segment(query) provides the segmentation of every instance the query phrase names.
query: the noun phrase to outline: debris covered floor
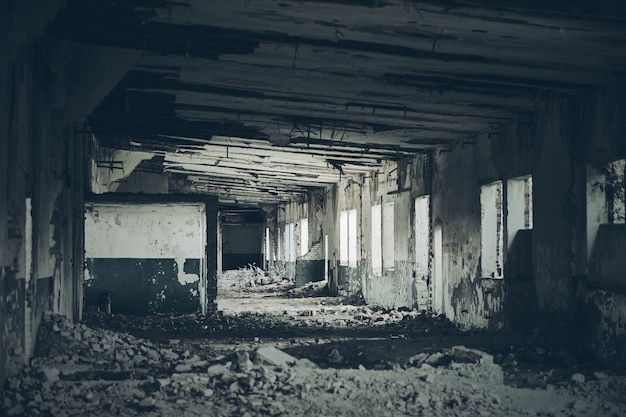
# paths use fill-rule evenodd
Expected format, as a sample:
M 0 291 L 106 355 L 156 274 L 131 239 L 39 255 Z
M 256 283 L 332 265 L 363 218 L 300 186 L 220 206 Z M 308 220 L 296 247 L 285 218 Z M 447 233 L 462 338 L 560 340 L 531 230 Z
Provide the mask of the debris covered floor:
M 208 317 L 197 315 L 168 315 L 141 317 L 87 313 L 82 323 L 73 324 L 61 316 L 47 314 L 39 332 L 35 357 L 22 373 L 8 380 L 1 397 L 0 416 L 134 415 L 161 416 L 355 416 L 365 415 L 394 416 L 436 415 L 447 416 L 626 416 L 626 378 L 619 369 L 608 369 L 584 357 L 574 346 L 536 335 L 519 336 L 461 332 L 444 319 L 408 310 L 387 310 L 326 296 L 323 282 L 296 289 L 288 282 L 242 282 L 227 273 L 221 280 L 219 304 L 221 313 Z

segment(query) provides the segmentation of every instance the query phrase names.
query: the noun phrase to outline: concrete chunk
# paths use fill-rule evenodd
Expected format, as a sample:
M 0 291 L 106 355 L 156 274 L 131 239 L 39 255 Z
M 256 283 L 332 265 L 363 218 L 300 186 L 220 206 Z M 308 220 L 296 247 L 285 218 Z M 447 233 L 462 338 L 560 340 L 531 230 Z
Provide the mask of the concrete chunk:
M 296 358 L 280 350 L 273 347 L 261 347 L 256 352 L 256 357 L 259 362 L 271 365 L 278 366 L 283 366 L 293 364 L 297 362 Z
M 207 371 L 208 374 L 213 376 L 226 374 L 230 372 L 230 363 L 229 363 L 225 365 L 221 364 L 216 364 L 209 367 Z
M 22 405 L 18 404 L 16 405 L 7 411 L 7 415 L 10 416 L 12 416 L 23 415 L 24 411 Z
M 42 369 L 43 372 L 47 381 L 51 383 L 53 383 L 59 380 L 60 378 L 60 371 L 58 368 L 45 366 Z
M 139 407 L 142 408 L 150 408 L 155 406 L 156 405 L 156 401 L 152 398 L 148 398 L 150 397 L 146 398 L 145 398 L 139 402 Z

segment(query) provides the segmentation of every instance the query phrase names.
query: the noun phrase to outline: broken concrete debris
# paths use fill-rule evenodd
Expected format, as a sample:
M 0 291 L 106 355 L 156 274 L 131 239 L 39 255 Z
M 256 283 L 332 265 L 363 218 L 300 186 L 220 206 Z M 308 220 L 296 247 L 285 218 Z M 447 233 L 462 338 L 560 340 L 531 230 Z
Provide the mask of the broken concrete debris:
M 256 357 L 259 362 L 271 365 L 278 366 L 284 366 L 294 364 L 297 362 L 297 359 L 292 356 L 285 353 L 275 348 L 271 347 L 264 347 L 256 350 Z
M 129 415 L 195 415 L 240 416 L 362 415 L 366 411 L 373 414 L 403 416 L 429 414 L 457 416 L 490 415 L 584 416 L 595 415 L 622 416 L 624 397 L 619 395 L 626 387 L 626 381 L 600 373 L 601 378 L 590 382 L 576 376 L 576 383 L 544 390 L 521 390 L 504 385 L 502 368 L 494 363 L 492 356 L 479 350 L 460 346 L 411 356 L 406 367 L 397 365 L 393 369 L 381 370 L 320 368 L 306 358 L 299 359 L 273 346 L 262 346 L 254 350 L 239 350 L 227 356 L 215 352 L 207 345 L 204 349 L 190 350 L 189 345 L 178 340 L 173 343 L 160 344 L 130 335 L 103 329 L 89 329 L 83 324 L 73 324 L 61 317 L 48 315 L 41 328 L 36 357 L 20 374 L 8 380 L 0 398 L 0 415 L 14 416 Z M 332 349 L 331 356 L 341 357 L 340 349 Z

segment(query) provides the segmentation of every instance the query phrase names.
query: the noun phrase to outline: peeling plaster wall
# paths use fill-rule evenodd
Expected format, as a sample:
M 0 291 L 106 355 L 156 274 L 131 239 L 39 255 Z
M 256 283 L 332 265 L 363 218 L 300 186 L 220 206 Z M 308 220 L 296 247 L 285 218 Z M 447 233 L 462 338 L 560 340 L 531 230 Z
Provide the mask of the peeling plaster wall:
M 332 251 L 335 267 L 333 275 L 334 281 L 331 288 L 336 288 L 336 293 L 341 295 L 350 296 L 358 296 L 362 294 L 363 253 L 367 241 L 364 237 L 364 220 L 366 223 L 367 218 L 364 219 L 362 207 L 362 196 L 363 178 L 356 176 L 344 177 L 335 187 L 337 193 L 329 194 L 331 198 L 336 198 L 336 202 L 328 202 L 327 206 L 336 207 L 336 215 L 327 219 L 327 221 L 333 221 L 335 232 L 332 237 L 333 239 L 330 244 L 331 248 L 336 248 Z M 357 255 L 356 266 L 341 265 L 340 252 L 340 212 L 356 210 L 357 214 L 357 224 L 356 240 Z
M 594 244 L 589 263 L 589 284 L 593 287 L 599 287 L 610 288 L 617 291 L 626 291 L 626 224 L 603 224 L 599 228 Z
M 276 220 L 274 233 L 276 237 L 275 256 L 275 260 L 271 268 L 285 278 L 295 281 L 295 255 L 298 248 L 293 248 L 293 255 L 287 254 L 286 251 L 287 242 L 285 236 L 285 230 L 290 223 L 294 223 L 294 229 L 298 226 L 298 202 L 293 202 L 288 204 L 279 205 L 276 211 Z M 294 242 L 296 241 L 294 230 Z M 294 259 L 289 259 L 292 255 Z
M 139 192 L 150 193 L 168 193 L 168 181 L 166 176 L 158 174 L 151 174 L 143 172 L 134 172 L 140 163 L 153 157 L 152 153 L 136 151 L 117 150 L 101 147 L 97 138 L 91 134 L 90 139 L 90 173 L 91 181 L 90 188 L 92 193 L 99 194 L 110 192 L 118 192 L 135 193 Z
M 10 257 L 8 251 L 8 223 L 7 200 L 7 181 L 2 180 L 0 184 L 0 383 L 4 383 L 7 373 L 7 354 L 9 341 L 7 327 L 6 284 L 9 280 Z M 9 60 L 8 54 L 0 54 L 0 98 L 0 178 L 8 178 L 8 138 L 9 110 L 10 106 L 7 91 L 8 82 Z M 7 4 L 0 6 L 0 50 L 6 51 L 8 49 L 9 25 Z
M 584 220 L 585 187 L 578 178 L 581 173 L 584 179 L 584 163 L 576 158 L 581 146 L 574 135 L 575 102 L 565 97 L 547 97 L 542 103 L 542 110 L 539 115 L 533 174 L 535 218 L 533 236 L 533 259 L 536 290 L 540 309 L 553 316 L 552 321 L 562 321 L 565 326 L 575 307 L 575 292 L 578 285 L 577 268 L 580 261 L 586 258 L 586 248 L 581 252 L 580 243 L 585 231 L 579 229 L 580 220 Z
M 493 164 L 488 158 L 492 147 L 497 144 L 493 139 L 482 137 L 469 149 L 460 145 L 456 147 L 450 152 L 437 154 L 434 162 L 436 168 L 433 175 L 432 204 L 433 221 L 441 224 L 443 240 L 443 310 L 446 317 L 466 327 L 487 327 L 489 321 L 485 309 L 485 295 L 483 291 L 479 268 L 481 248 L 480 243 L 480 182 L 489 182 L 497 178 Z M 478 172 L 476 168 L 479 157 L 485 159 L 482 172 Z
M 76 129 L 106 91 L 107 82 L 115 82 L 115 75 L 108 70 L 120 64 L 107 65 L 98 60 L 99 51 L 93 51 L 88 60 L 81 62 L 76 53 L 83 49 L 79 46 L 67 47 L 67 43 L 49 39 L 44 34 L 48 22 L 64 1 L 20 2 L 8 1 L 0 6 L 0 97 L 0 268 L 0 383 L 26 363 L 32 354 L 38 325 L 44 311 L 49 310 L 65 315 L 72 319 L 80 318 L 83 218 L 82 214 L 84 185 L 83 142 Z M 82 76 L 68 76 L 68 71 L 78 71 Z M 70 54 L 58 54 L 63 49 Z
M 538 96 L 536 114 L 512 121 L 493 134 L 484 134 L 445 150 L 387 164 L 382 170 L 365 177 L 344 176 L 336 185 L 326 188 L 323 206 L 316 217 L 323 234 L 329 235 L 330 274 L 329 287 L 333 293 L 347 295 L 361 294 L 367 303 L 393 307 L 403 306 L 433 309 L 433 262 L 432 231 L 436 226 L 442 229 L 442 312 L 464 328 L 477 328 L 529 330 L 538 327 L 551 328 L 574 324 L 582 306 L 596 299 L 597 288 L 589 289 L 586 282 L 609 281 L 612 287 L 622 285 L 618 271 L 623 271 L 623 237 L 603 231 L 597 234 L 601 242 L 595 242 L 596 234 L 588 232 L 587 212 L 599 211 L 597 198 L 587 192 L 587 164 L 602 163 L 625 157 L 625 117 L 619 117 L 626 109 L 616 94 L 601 93 L 577 96 L 553 94 Z M 502 180 L 504 263 L 504 279 L 485 278 L 481 268 L 481 186 L 497 180 Z M 394 265 L 379 276 L 373 274 L 371 262 L 371 206 L 394 202 Z M 431 256 L 426 274 L 423 264 L 418 269 L 415 263 L 415 196 L 430 195 Z M 517 232 L 519 220 L 509 218 L 509 204 L 520 204 L 524 198 L 508 198 L 509 180 L 532 174 L 533 230 Z M 598 306 L 595 325 L 589 325 L 586 335 L 602 329 L 606 340 L 615 340 L 625 326 L 622 321 L 613 319 L 622 315 L 621 292 L 602 288 L 608 301 Z M 356 266 L 339 265 L 339 213 L 357 209 L 359 257 Z M 280 222 L 299 219 L 296 209 L 287 208 Z M 594 243 L 600 251 L 590 262 L 586 259 Z M 524 212 L 520 207 L 510 207 L 511 216 Z M 506 224 L 516 230 L 507 231 Z
M 324 235 L 328 233 L 324 228 L 325 206 L 325 190 L 319 189 L 309 191 L 304 199 L 305 201 L 299 204 L 298 211 L 298 226 L 300 226 L 300 220 L 306 217 L 308 224 L 308 250 L 304 255 L 296 257 L 295 274 L 296 285 L 300 286 L 310 282 L 318 282 L 325 279 L 325 258 Z M 297 229 L 299 233 L 298 246 L 298 256 L 302 251 L 303 231 Z
M 85 301 L 87 306 L 97 307 L 103 294 L 111 294 L 111 312 L 134 314 L 177 311 L 184 312 L 200 310 L 203 303 L 201 297 L 206 291 L 206 278 L 204 274 L 204 262 L 207 225 L 205 205 L 200 203 L 142 204 L 137 205 L 90 203 L 86 205 L 85 230 L 85 249 L 87 261 L 85 288 Z
M 580 304 L 577 316 L 579 326 L 584 332 L 583 344 L 587 347 L 600 359 L 604 359 L 609 366 L 618 363 L 623 363 L 626 353 L 626 293 L 597 289 L 586 292 L 584 298 Z
M 583 103 L 584 121 L 582 132 L 586 140 L 584 152 L 587 165 L 587 210 L 586 241 L 581 239 L 585 252 L 588 256 L 586 279 L 579 281 L 576 290 L 577 310 L 575 314 L 576 325 L 581 343 L 609 363 L 622 363 L 626 357 L 626 277 L 624 273 L 626 269 L 626 227 L 622 224 L 607 224 L 604 194 L 601 189 L 593 186 L 599 180 L 596 169 L 597 165 L 626 158 L 626 83 L 622 83 L 595 93 Z M 585 255 L 581 262 L 587 260 Z
M 382 175 L 374 176 L 366 198 L 370 203 L 363 206 L 364 217 L 368 220 L 362 231 L 364 246 L 366 250 L 366 255 L 362 264 L 367 265 L 363 272 L 363 295 L 366 302 L 387 307 L 407 307 L 411 308 L 417 306 L 417 291 L 413 277 L 414 263 L 411 256 L 413 251 L 409 249 L 413 241 L 411 225 L 412 210 L 411 194 L 406 188 L 402 187 L 405 191 L 398 192 L 396 177 L 391 178 L 397 170 L 397 164 L 390 164 Z M 383 241 L 383 257 L 386 245 L 393 244 L 394 254 L 394 260 L 393 267 L 387 268 L 383 266 L 382 275 L 374 275 L 371 263 L 372 241 L 371 206 L 377 204 L 388 204 L 393 202 L 394 216 L 394 242 Z
M 320 241 L 313 243 L 309 251 L 303 256 L 297 257 L 295 275 L 296 286 L 301 286 L 310 282 L 318 282 L 324 280 L 324 264 L 323 243 Z

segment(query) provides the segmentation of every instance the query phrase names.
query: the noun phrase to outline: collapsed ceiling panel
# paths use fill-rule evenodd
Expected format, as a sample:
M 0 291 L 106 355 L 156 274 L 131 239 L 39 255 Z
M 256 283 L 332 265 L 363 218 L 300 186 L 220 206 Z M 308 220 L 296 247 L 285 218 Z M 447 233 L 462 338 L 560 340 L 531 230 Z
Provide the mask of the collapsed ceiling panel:
M 149 165 L 151 172 L 160 169 L 195 191 L 219 194 L 222 201 L 253 205 L 285 201 L 304 191 L 336 182 L 340 175 L 365 175 L 386 162 L 435 149 L 445 150 L 459 142 L 472 142 L 477 135 L 501 130 L 509 122 L 528 119 L 536 109 L 536 97 L 547 92 L 571 94 L 601 86 L 607 81 L 607 74 L 626 74 L 626 21 L 623 13 L 602 14 L 604 2 L 528 2 L 509 0 L 507 8 L 496 2 L 372 0 L 318 1 L 265 0 L 209 2 L 197 0 L 176 3 L 165 1 L 70 0 L 49 28 L 54 35 L 76 42 L 140 50 L 141 58 L 89 118 L 90 126 L 104 147 L 138 150 L 160 156 L 159 163 Z

